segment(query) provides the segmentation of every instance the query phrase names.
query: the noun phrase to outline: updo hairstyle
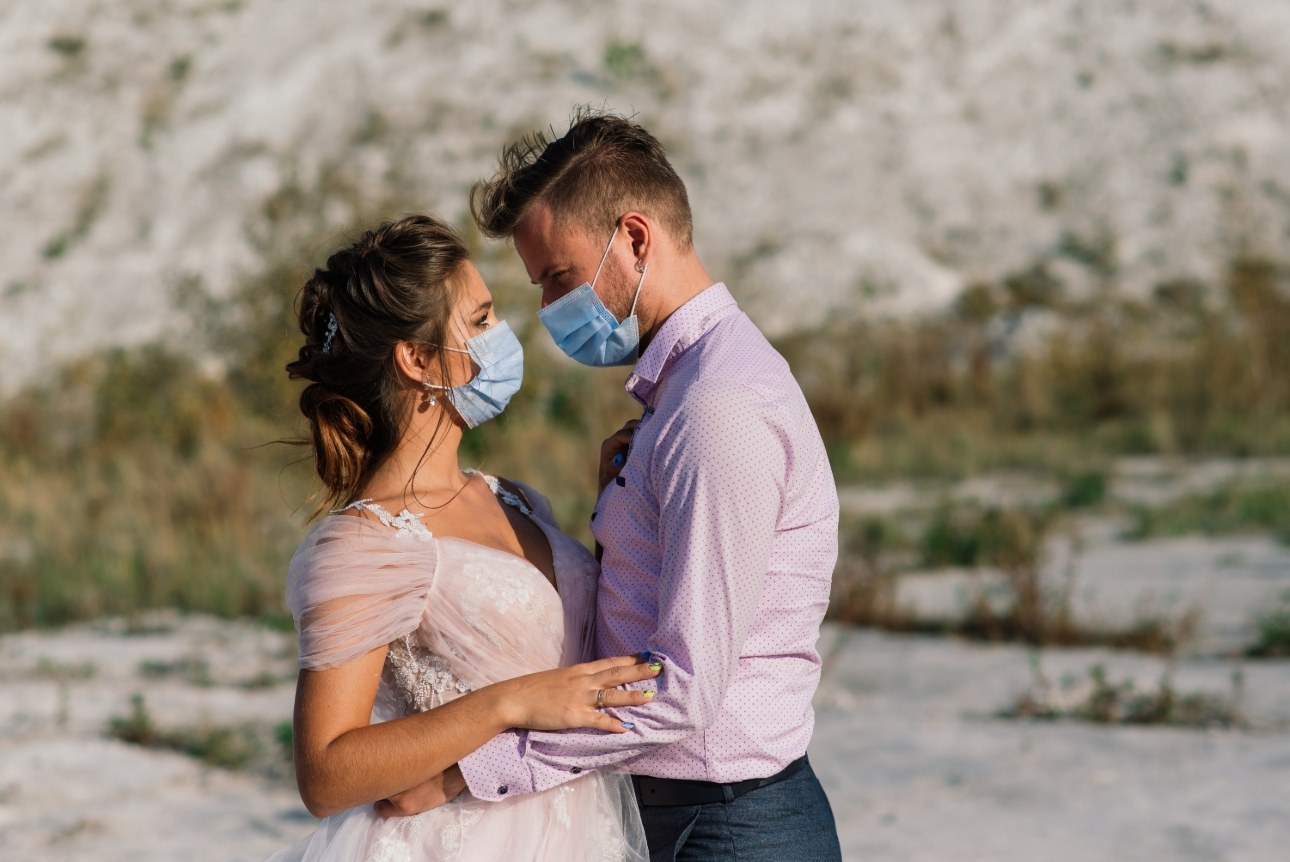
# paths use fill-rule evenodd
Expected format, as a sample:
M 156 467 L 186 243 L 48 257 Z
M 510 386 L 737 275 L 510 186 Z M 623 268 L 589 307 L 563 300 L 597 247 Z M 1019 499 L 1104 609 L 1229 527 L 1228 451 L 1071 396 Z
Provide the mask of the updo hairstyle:
M 326 490 L 320 510 L 351 502 L 372 472 L 399 444 L 410 398 L 395 361 L 395 345 L 406 340 L 436 351 L 447 339 L 450 318 L 462 289 L 456 276 L 470 257 L 465 243 L 453 227 L 433 215 L 414 215 L 383 223 L 350 246 L 331 255 L 302 288 L 297 299 L 299 326 L 306 339 L 296 358 L 285 367 L 290 378 L 312 381 L 301 392 L 299 407 L 309 423 L 316 470 Z

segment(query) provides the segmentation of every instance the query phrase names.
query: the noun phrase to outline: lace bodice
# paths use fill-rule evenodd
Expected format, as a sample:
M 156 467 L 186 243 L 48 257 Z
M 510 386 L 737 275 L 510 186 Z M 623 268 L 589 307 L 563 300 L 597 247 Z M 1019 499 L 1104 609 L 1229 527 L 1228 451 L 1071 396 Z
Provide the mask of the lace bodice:
M 532 519 L 550 543 L 556 586 L 525 558 L 452 536 L 435 536 L 418 514 L 405 510 L 394 515 L 368 500 L 354 504 L 372 517 L 335 513 L 321 520 L 293 556 L 288 578 L 288 601 L 299 630 L 301 668 L 336 668 L 382 646 L 388 651 L 371 718 L 383 721 L 434 708 L 484 685 L 590 658 L 598 567 L 587 549 L 555 527 L 547 501 L 529 487 L 480 474 L 500 500 Z M 464 793 L 452 802 L 414 816 L 381 819 L 368 803 L 328 817 L 314 834 L 275 857 L 273 862 L 462 862 L 479 859 L 646 862 L 645 843 L 630 784 L 624 775 L 588 770 L 562 786 L 530 794 L 517 794 L 503 803 L 484 802 Z
M 455 537 L 436 537 L 425 525 L 420 514 L 404 509 L 396 515 L 370 500 L 359 500 L 345 507 L 367 511 L 402 541 L 435 543 L 438 571 L 450 567 L 461 584 L 449 597 L 476 636 L 502 649 L 515 625 L 521 625 L 555 647 L 556 660 L 565 634 L 561 599 L 541 572 L 526 560 L 504 551 Z M 384 720 L 437 707 L 473 689 L 462 662 L 468 660 L 437 632 L 433 613 L 427 613 L 419 627 L 390 643 L 373 717 Z M 587 553 L 579 544 L 571 558 L 568 538 L 542 521 L 524 499 L 501 485 L 495 477 L 479 473 L 502 503 L 513 507 L 537 523 L 550 543 L 559 578 L 562 564 L 588 565 L 575 552 Z

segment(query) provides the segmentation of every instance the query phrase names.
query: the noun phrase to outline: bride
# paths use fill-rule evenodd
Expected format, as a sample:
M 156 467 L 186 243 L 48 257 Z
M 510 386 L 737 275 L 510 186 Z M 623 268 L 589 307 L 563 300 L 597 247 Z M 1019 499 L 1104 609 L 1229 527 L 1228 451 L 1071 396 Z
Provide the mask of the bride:
M 506 728 L 632 730 L 604 709 L 646 703 L 653 693 L 618 688 L 658 674 L 646 655 L 590 661 L 597 565 L 584 546 L 557 529 L 547 500 L 525 485 L 458 466 L 461 431 L 499 414 L 521 383 L 523 356 L 517 337 L 495 315 L 491 296 L 455 230 L 433 216 L 411 216 L 382 225 L 330 257 L 301 290 L 298 319 L 306 340 L 287 372 L 308 382 L 299 404 L 309 423 L 316 470 L 324 486 L 323 516 L 296 552 L 288 576 L 288 601 L 299 631 L 300 668 L 293 725 L 298 786 L 308 810 L 324 820 L 310 837 L 274 856 L 272 860 L 638 860 L 647 854 L 627 776 L 590 772 L 549 791 L 489 803 L 462 793 L 449 803 L 410 817 L 388 816 L 403 798 L 451 798 L 465 786 L 454 763 Z

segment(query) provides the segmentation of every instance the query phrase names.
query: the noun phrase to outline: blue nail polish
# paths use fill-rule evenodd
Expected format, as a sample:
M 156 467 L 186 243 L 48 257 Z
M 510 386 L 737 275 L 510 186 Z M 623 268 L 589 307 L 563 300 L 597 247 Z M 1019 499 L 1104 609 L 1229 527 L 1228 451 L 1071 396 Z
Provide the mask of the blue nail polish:
M 625 461 L 625 459 L 622 453 L 618 453 L 613 456 L 612 461 L 612 465 L 617 468 L 621 468 Z
M 648 661 L 652 654 L 650 651 L 646 650 L 639 653 L 637 657 L 643 661 Z
M 635 726 L 633 722 L 627 721 L 622 721 L 621 724 L 623 728 L 629 730 L 634 729 Z

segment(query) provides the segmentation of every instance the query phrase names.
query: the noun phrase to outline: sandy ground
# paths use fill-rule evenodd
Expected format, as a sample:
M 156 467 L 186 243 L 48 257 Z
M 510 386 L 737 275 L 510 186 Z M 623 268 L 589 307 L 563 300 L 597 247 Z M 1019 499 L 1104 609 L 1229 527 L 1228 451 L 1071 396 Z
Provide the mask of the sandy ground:
M 1112 522 L 1085 518 L 1077 554 L 1060 536 L 1050 555 L 1049 570 L 1074 572 L 1073 608 L 1078 619 L 1108 623 L 1147 611 L 1169 615 L 1199 609 L 1199 629 L 1177 659 L 1104 649 L 1044 650 L 917 636 L 898 636 L 827 623 L 820 644 L 826 667 L 816 700 L 817 724 L 810 755 L 831 797 L 847 860 L 1061 862 L 1125 859 L 1266 862 L 1285 859 L 1290 840 L 1285 778 L 1290 767 L 1290 661 L 1243 659 L 1240 649 L 1255 639 L 1255 620 L 1290 588 L 1290 547 L 1260 535 L 1125 542 Z M 158 728 L 254 728 L 274 751 L 273 728 L 290 719 L 295 673 L 293 635 L 242 623 L 164 612 L 135 621 L 104 620 L 53 631 L 0 636 L 0 860 L 260 860 L 313 828 L 287 775 L 267 756 L 240 773 L 206 766 L 188 755 L 125 744 L 107 734 L 111 720 L 130 716 L 136 695 Z M 1201 694 L 1233 704 L 1245 721 L 1241 729 L 1196 729 L 1012 720 L 997 716 L 1043 679 L 1066 705 L 1087 699 L 1091 668 L 1101 665 L 1112 683 L 1131 681 L 1138 692 L 1154 691 L 1166 676 L 1178 695 Z M 1113 490 L 1116 497 L 1150 496 L 1156 502 L 1232 479 L 1232 462 L 1167 475 L 1156 465 L 1120 465 Z M 959 610 L 982 573 L 943 571 L 908 575 L 899 582 L 900 599 L 927 617 Z M 920 489 L 895 486 L 843 493 L 844 510 L 891 512 L 920 497 Z M 949 494 L 997 501 L 1046 494 L 1044 487 L 995 477 L 964 483 Z M 1286 462 L 1240 465 L 1261 475 L 1278 474 Z
M 293 637 L 242 624 L 167 615 L 151 621 L 152 633 L 126 634 L 120 625 L 97 623 L 58 631 L 8 636 L 0 644 L 0 859 L 13 860 L 256 860 L 310 830 L 312 822 L 289 782 L 208 767 L 183 754 L 143 748 L 110 739 L 106 731 L 110 718 L 130 716 L 132 695 L 142 693 L 146 709 L 160 727 L 239 725 L 247 721 L 269 725 L 290 719 L 294 686 Z M 200 674 L 191 671 L 203 659 L 208 669 Z M 266 672 L 278 681 L 268 686 Z
M 812 760 L 833 800 L 847 860 L 922 860 L 1088 862 L 1117 859 L 1282 861 L 1290 841 L 1290 819 L 1286 818 L 1285 775 L 1290 762 L 1290 662 L 1245 663 L 1246 711 L 1262 730 L 1209 731 L 1152 727 L 1106 727 L 1074 723 L 1014 722 L 990 717 L 1030 684 L 1030 652 L 1012 646 L 986 646 L 831 629 L 825 637 L 845 640 L 820 691 Z M 1115 678 L 1134 676 L 1150 689 L 1163 669 L 1161 660 L 1092 650 L 1072 650 L 1045 654 L 1042 663 L 1047 674 L 1082 673 L 1100 661 Z M 1233 662 L 1191 659 L 1179 665 L 1175 684 L 1181 691 L 1229 692 Z
M 1032 683 L 1032 652 L 1015 646 L 985 646 L 942 639 L 894 636 L 828 625 L 821 642 L 830 661 L 817 700 L 818 721 L 810 756 L 833 801 L 847 860 L 1109 860 L 1279 860 L 1290 840 L 1284 790 L 1290 754 L 1290 663 L 1192 657 L 1178 663 L 1173 681 L 1178 690 L 1228 695 L 1234 670 L 1244 674 L 1242 708 L 1254 725 L 1251 730 L 1196 730 L 1010 721 L 992 717 Z M 158 725 L 273 723 L 289 719 L 292 696 L 290 638 L 239 624 L 174 617 L 169 631 L 132 635 L 103 624 L 8 636 L 0 641 L 0 853 L 5 860 L 257 860 L 307 832 L 313 825 L 288 782 L 207 767 L 182 754 L 143 749 L 106 737 L 109 718 L 130 714 L 130 696 L 139 691 Z M 1149 689 L 1165 669 L 1159 658 L 1097 650 L 1048 651 L 1038 662 L 1047 676 L 1084 675 L 1093 664 L 1105 664 L 1114 678 L 1133 678 Z M 177 666 L 196 657 L 210 658 L 209 680 L 145 675 L 144 667 Z M 265 688 L 245 685 L 268 669 L 283 680 Z

